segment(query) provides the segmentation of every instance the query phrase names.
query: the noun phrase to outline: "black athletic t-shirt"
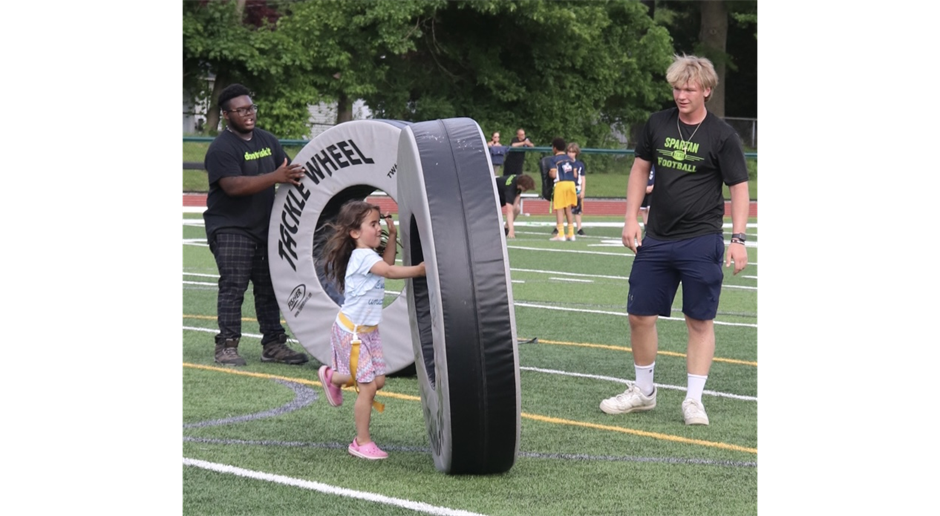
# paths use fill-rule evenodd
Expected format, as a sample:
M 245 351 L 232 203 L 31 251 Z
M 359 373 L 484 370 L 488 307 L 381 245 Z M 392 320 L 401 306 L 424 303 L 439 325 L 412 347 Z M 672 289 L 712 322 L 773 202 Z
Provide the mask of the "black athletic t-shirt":
M 501 207 L 507 204 L 513 205 L 518 194 L 518 188 L 517 184 L 518 180 L 518 175 L 505 175 L 496 177 L 495 179 L 497 190 L 499 197 L 500 207 Z
M 523 173 L 523 166 L 525 158 L 525 152 L 508 152 L 508 147 L 503 163 L 503 169 L 506 174 L 510 175 L 514 175 Z M 521 142 L 515 135 L 511 140 L 510 145 Z
M 652 163 L 656 170 L 650 204 L 657 208 L 651 211 L 645 234 L 657 239 L 675 240 L 722 232 L 724 209 L 722 183 L 732 186 L 748 180 L 747 166 L 740 140 L 733 128 L 710 111 L 698 128 L 681 123 L 682 139 L 677 128 L 678 108 L 672 108 L 651 114 L 641 133 L 635 149 L 636 156 Z M 687 145 L 683 148 L 683 139 Z
M 215 232 L 243 234 L 262 244 L 267 242 L 270 215 L 273 207 L 275 191 L 274 186 L 252 195 L 242 196 L 230 196 L 223 191 L 218 181 L 224 177 L 239 176 L 255 176 L 272 172 L 282 164 L 287 156 L 276 137 L 267 131 L 254 128 L 251 141 L 246 141 L 227 130 L 220 133 L 210 145 L 205 158 L 205 162 L 210 188 L 207 200 L 207 208 L 204 214 L 207 235 L 211 242 Z

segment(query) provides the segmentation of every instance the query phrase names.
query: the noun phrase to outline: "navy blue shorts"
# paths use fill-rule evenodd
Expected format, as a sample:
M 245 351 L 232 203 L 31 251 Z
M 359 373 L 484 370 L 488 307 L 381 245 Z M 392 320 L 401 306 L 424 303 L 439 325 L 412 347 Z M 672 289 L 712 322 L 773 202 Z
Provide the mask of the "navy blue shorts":
M 666 241 L 645 237 L 637 251 L 629 278 L 629 290 L 627 308 L 629 314 L 641 316 L 657 315 L 669 317 L 680 281 L 682 285 L 682 312 L 688 317 L 698 320 L 713 320 L 717 313 L 723 275 L 722 262 L 725 247 L 722 234 L 712 234 L 676 241 Z

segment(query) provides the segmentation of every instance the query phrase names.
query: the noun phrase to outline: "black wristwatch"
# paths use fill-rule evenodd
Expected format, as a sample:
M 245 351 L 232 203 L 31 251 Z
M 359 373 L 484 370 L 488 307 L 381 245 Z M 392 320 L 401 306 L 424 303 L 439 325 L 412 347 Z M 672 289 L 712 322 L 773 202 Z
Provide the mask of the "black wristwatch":
M 731 236 L 731 243 L 739 243 L 744 244 L 746 240 L 746 234 L 744 233 L 733 233 Z

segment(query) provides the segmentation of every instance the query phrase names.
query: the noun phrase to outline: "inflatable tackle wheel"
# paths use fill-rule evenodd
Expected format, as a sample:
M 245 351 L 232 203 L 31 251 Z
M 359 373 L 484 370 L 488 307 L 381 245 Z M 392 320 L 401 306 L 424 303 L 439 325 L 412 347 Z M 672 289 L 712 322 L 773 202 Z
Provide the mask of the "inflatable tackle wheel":
M 341 206 L 348 200 L 363 200 L 376 190 L 382 190 L 395 200 L 397 193 L 397 152 L 400 133 L 406 122 L 366 120 L 346 122 L 323 132 L 308 143 L 292 161 L 305 166 L 306 174 L 300 186 L 278 185 L 269 228 L 268 252 L 272 280 L 281 312 L 293 334 L 304 348 L 320 362 L 328 364 L 332 362 L 330 339 L 332 325 L 344 298 L 325 280 L 319 259 L 322 246 L 329 234 L 326 224 L 335 220 Z M 389 375 L 414 366 L 414 359 L 406 298 L 404 290 L 383 311 L 381 327 L 383 347 Z
M 399 145 L 398 197 L 404 264 L 426 263 L 427 277 L 408 280 L 407 300 L 417 373 L 434 462 L 438 470 L 451 474 L 482 474 L 506 472 L 513 466 L 518 452 L 521 408 L 519 369 L 509 265 L 498 198 L 485 139 L 476 121 L 464 118 L 415 123 L 402 129 Z

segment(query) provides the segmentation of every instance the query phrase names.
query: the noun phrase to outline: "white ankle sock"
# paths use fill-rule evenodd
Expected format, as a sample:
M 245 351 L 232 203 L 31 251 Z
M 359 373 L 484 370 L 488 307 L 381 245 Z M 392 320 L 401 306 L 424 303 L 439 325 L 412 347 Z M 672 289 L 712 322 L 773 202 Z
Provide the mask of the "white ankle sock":
M 648 396 L 652 394 L 654 389 L 654 381 L 653 383 L 655 362 L 645 366 L 640 366 L 635 364 L 636 384 L 640 389 L 643 394 Z
M 700 403 L 705 384 L 707 380 L 707 376 L 688 374 L 686 399 L 692 399 Z

